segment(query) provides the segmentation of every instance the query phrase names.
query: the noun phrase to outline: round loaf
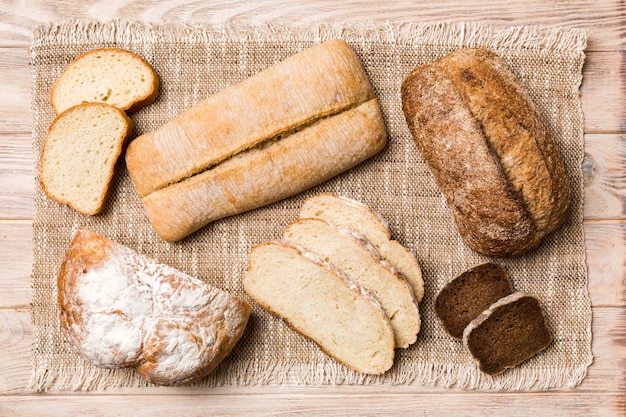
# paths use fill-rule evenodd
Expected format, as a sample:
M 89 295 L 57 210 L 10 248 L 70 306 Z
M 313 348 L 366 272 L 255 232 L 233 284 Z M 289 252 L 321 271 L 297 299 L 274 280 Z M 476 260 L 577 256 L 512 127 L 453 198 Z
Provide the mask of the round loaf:
M 502 257 L 516 256 L 535 248 L 543 237 L 555 230 L 565 221 L 570 202 L 570 185 L 565 166 L 554 140 L 550 135 L 531 100 L 506 62 L 493 52 L 482 49 L 461 49 L 439 60 L 416 68 L 405 79 L 401 87 L 402 104 L 407 124 L 423 158 L 430 168 L 447 201 L 461 237 L 472 249 L 487 256 Z
M 250 307 L 246 302 L 166 265 L 157 262 L 105 237 L 82 228 L 76 234 L 62 264 L 58 279 L 58 295 L 61 328 L 67 340 L 83 359 L 98 367 L 109 368 L 134 367 L 145 380 L 158 385 L 177 385 L 188 384 L 204 377 L 216 367 L 232 349 L 242 335 L 250 315 Z

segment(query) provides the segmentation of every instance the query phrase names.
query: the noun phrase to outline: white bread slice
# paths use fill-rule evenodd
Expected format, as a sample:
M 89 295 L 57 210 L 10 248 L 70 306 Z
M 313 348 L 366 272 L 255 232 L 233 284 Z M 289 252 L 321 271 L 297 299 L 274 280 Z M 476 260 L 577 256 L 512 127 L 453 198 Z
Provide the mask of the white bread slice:
M 57 80 L 51 91 L 51 103 L 57 115 L 76 104 L 84 102 L 101 102 L 112 105 L 127 112 L 132 112 L 155 101 L 159 94 L 159 79 L 153 68 L 144 60 L 132 52 L 116 48 L 100 48 L 85 53 L 77 57 L 64 71 Z
M 369 374 L 381 374 L 391 368 L 394 358 L 394 338 L 393 331 L 380 305 L 370 293 L 349 280 L 342 274 L 311 254 L 304 253 L 295 247 L 280 243 L 268 242 L 255 247 L 250 254 L 248 269 L 243 281 L 245 292 L 262 307 L 282 319 L 292 328 L 318 344 L 325 353 L 358 372 Z
M 418 302 L 422 300 L 424 292 L 424 285 L 420 266 L 417 260 L 410 250 L 395 240 L 391 240 L 388 224 L 384 218 L 359 201 L 343 196 L 330 193 L 323 193 L 307 199 L 303 204 L 300 214 L 300 218 L 319 218 L 335 225 L 353 230 L 367 239 L 375 248 L 378 252 L 380 257 L 395 267 L 405 278 L 411 286 Z
M 43 191 L 52 199 L 85 214 L 92 215 L 102 212 L 114 174 L 115 165 L 122 152 L 125 142 L 132 132 L 133 123 L 123 111 L 107 104 L 97 103 L 84 103 L 73 107 L 60 114 L 50 126 L 43 148 L 40 164 L 40 181 Z
M 314 253 L 344 273 L 349 279 L 370 290 L 378 299 L 394 330 L 396 347 L 405 348 L 416 341 L 420 328 L 420 318 L 419 309 L 411 288 L 405 280 L 377 258 L 374 250 L 367 247 L 367 242 L 348 230 L 335 227 L 320 219 L 299 219 L 289 225 L 284 231 L 283 239 L 302 247 L 307 251 Z

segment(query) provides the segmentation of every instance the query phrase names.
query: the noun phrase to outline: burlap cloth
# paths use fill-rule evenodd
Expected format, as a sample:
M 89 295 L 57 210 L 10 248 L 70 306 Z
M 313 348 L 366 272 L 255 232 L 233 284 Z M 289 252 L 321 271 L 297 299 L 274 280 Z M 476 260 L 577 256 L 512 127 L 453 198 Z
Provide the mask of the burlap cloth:
M 591 362 L 591 312 L 588 294 L 583 228 L 583 181 L 581 167 L 583 155 L 583 121 L 578 89 L 581 82 L 586 33 L 572 28 L 516 27 L 501 31 L 480 24 L 326 25 L 304 28 L 267 25 L 261 27 L 232 23 L 217 27 L 205 25 L 155 25 L 118 21 L 103 23 L 72 21 L 34 27 L 32 48 L 33 112 L 34 152 L 38 161 L 47 129 L 54 116 L 49 100 L 50 89 L 61 71 L 80 53 L 102 46 L 115 46 L 134 51 L 153 65 L 163 82 L 159 101 L 133 115 L 136 135 L 156 129 L 192 104 L 309 46 L 339 36 L 352 45 L 366 68 L 381 104 L 389 134 L 389 144 L 383 152 L 354 169 L 307 192 L 252 212 L 218 221 L 179 243 L 166 243 L 157 237 L 147 219 L 123 163 L 119 167 L 113 193 L 102 215 L 87 217 L 45 198 L 38 184 L 35 193 L 33 291 L 32 312 L 33 340 L 31 390 L 102 389 L 108 387 L 146 385 L 132 369 L 104 370 L 90 366 L 71 350 L 60 333 L 56 300 L 56 275 L 73 233 L 82 225 L 248 300 L 241 285 L 250 249 L 259 243 L 279 238 L 285 226 L 296 217 L 304 198 L 322 192 L 335 192 L 364 202 L 388 219 L 394 237 L 411 249 L 422 265 L 426 293 L 421 303 L 422 327 L 416 344 L 405 350 L 398 349 L 394 367 L 382 377 L 363 376 L 337 364 L 314 345 L 256 306 L 243 338 L 215 373 L 196 385 L 207 386 L 238 384 L 414 384 L 481 389 L 538 389 L 578 385 Z M 481 375 L 465 347 L 445 334 L 433 313 L 433 299 L 444 284 L 466 269 L 488 259 L 469 250 L 459 238 L 443 198 L 412 141 L 401 110 L 400 83 L 413 67 L 462 47 L 485 46 L 505 57 L 530 92 L 564 156 L 573 186 L 573 208 L 564 227 L 545 240 L 540 248 L 518 259 L 500 260 L 510 273 L 516 290 L 528 292 L 540 299 L 555 340 L 547 350 L 518 367 L 496 377 Z

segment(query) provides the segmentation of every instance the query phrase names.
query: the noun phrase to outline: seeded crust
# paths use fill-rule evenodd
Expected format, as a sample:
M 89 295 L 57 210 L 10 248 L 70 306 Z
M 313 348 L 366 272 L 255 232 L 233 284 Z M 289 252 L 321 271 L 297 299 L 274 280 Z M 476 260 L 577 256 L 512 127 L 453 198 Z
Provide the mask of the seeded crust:
M 464 272 L 446 285 L 439 293 L 435 300 L 435 312 L 445 331 L 453 337 L 460 340 L 467 325 L 492 304 L 501 298 L 513 293 L 512 284 L 506 271 L 502 266 L 494 263 L 486 263 L 474 267 Z
M 486 49 L 462 49 L 437 61 L 418 67 L 407 76 L 401 87 L 402 104 L 408 127 L 424 159 L 429 166 L 439 187 L 445 196 L 461 236 L 472 249 L 487 256 L 502 257 L 516 256 L 535 248 L 543 237 L 560 226 L 565 220 L 570 200 L 570 186 L 564 163 L 554 142 L 529 97 L 503 59 Z
M 537 299 L 521 292 L 517 292 L 497 301 L 470 323 L 465 330 L 463 336 L 463 342 L 478 363 L 481 371 L 491 375 L 495 375 L 503 372 L 507 369 L 514 367 L 545 349 L 552 343 L 552 336 L 549 330 L 541 307 Z

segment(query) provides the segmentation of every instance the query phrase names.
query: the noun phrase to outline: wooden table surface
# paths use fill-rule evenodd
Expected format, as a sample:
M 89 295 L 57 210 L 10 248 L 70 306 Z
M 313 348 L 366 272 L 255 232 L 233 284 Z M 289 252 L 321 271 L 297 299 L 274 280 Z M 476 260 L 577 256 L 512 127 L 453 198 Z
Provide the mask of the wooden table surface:
M 583 416 L 626 416 L 626 221 L 626 168 L 626 3 L 622 0 L 557 1 L 535 0 L 350 1 L 340 2 L 323 1 L 291 2 L 283 0 L 246 1 L 242 0 L 215 1 L 191 0 L 160 1 L 120 0 L 4 0 L 0 8 L 0 416 L 45 415 L 98 415 L 102 416 L 157 415 L 333 415 L 340 414 L 385 415 L 402 414 L 424 416 L 432 415 Z M 181 388 L 115 389 L 94 393 L 49 392 L 33 394 L 26 389 L 30 375 L 31 325 L 30 320 L 33 200 L 35 171 L 31 143 L 31 79 L 28 50 L 31 40 L 31 25 L 68 18 L 109 19 L 122 18 L 155 22 L 197 21 L 217 23 L 234 18 L 251 23 L 272 22 L 306 24 L 335 21 L 353 22 L 367 20 L 378 22 L 434 21 L 483 22 L 501 27 L 526 24 L 545 24 L 589 29 L 589 36 L 581 95 L 585 119 L 584 206 L 589 289 L 593 307 L 593 346 L 594 362 L 581 386 L 538 392 L 493 392 L 411 386 L 238 386 L 214 388 Z

